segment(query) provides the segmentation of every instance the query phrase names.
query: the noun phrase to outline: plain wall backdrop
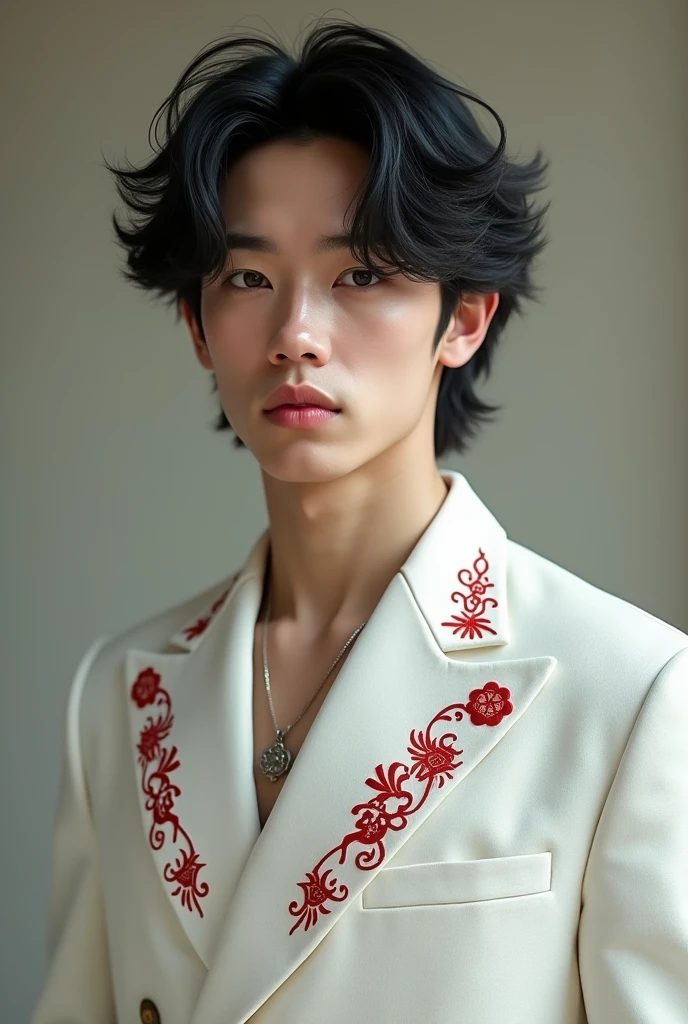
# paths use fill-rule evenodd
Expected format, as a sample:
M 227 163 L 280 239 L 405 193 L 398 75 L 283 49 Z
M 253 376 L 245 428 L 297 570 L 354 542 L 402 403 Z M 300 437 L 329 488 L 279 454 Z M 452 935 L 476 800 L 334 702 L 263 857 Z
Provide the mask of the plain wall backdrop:
M 119 202 L 102 161 L 147 160 L 149 122 L 187 63 L 209 42 L 230 33 L 275 30 L 289 43 L 318 16 L 356 21 L 391 32 L 448 76 L 494 105 L 506 125 L 509 154 L 528 156 L 541 144 L 550 160 L 548 235 L 538 279 L 547 291 L 506 331 L 485 396 L 506 406 L 497 423 L 486 426 L 468 456 L 439 463 L 461 471 L 517 541 L 683 629 L 688 629 L 688 457 L 686 282 L 688 274 L 688 7 L 684 0 L 472 0 L 430 0 L 422 5 L 370 0 L 339 8 L 266 0 L 256 6 L 218 2 L 61 0 L 8 6 L 0 39 L 2 146 L 2 339 L 0 377 L 2 598 L 0 923 L 1 929 L 0 1019 L 6 1024 L 25 1023 L 42 984 L 51 859 L 66 694 L 78 660 L 95 636 L 119 631 L 217 581 L 237 567 L 266 520 L 259 474 L 251 456 L 211 430 L 217 407 L 208 376 L 195 361 L 187 329 L 167 308 L 124 282 L 109 219 Z M 480 106 L 472 107 L 495 141 L 498 128 Z

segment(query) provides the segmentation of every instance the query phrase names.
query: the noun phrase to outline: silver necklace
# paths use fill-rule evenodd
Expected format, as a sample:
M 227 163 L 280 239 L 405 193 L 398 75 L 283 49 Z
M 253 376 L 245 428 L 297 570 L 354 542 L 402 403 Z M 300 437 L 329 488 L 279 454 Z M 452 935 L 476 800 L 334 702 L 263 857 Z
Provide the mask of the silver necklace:
M 267 606 L 263 624 L 262 647 L 263 672 L 272 718 L 277 738 L 275 743 L 263 751 L 260 758 L 260 768 L 263 773 L 272 782 L 288 771 L 292 762 L 292 754 L 284 745 L 284 737 L 300 720 L 311 705 L 315 698 L 322 688 L 336 665 L 365 625 L 365 622 L 358 626 L 348 639 L 330 666 L 321 684 L 306 705 L 296 720 L 290 725 L 280 730 L 277 724 L 272 698 L 267 656 L 267 627 L 269 619 L 272 593 L 270 587 Z

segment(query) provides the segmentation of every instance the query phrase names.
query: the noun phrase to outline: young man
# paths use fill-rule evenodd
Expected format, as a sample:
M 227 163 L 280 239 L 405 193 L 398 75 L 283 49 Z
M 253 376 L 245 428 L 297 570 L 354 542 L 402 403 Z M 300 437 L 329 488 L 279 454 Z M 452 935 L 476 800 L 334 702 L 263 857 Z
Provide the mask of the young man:
M 461 473 L 436 468 L 436 456 L 462 449 L 489 408 L 474 393 L 508 317 L 536 292 L 529 271 L 543 245 L 542 216 L 526 200 L 542 183 L 543 163 L 513 164 L 489 141 L 454 88 L 396 42 L 365 29 L 337 24 L 312 31 L 298 62 L 272 43 L 253 41 L 260 54 L 208 70 L 206 60 L 248 41 L 224 43 L 190 65 L 170 100 L 172 109 L 190 84 L 203 84 L 182 117 L 169 118 L 166 145 L 146 169 L 116 172 L 121 194 L 145 219 L 129 232 L 118 226 L 132 281 L 176 298 L 199 360 L 219 391 L 222 429 L 230 428 L 260 464 L 270 523 L 238 572 L 119 635 L 97 639 L 77 670 L 69 698 L 63 787 L 56 829 L 50 966 L 33 1024 L 244 1024 L 428 1021 L 437 1024 L 677 1024 L 688 1019 L 688 636 L 511 541 Z

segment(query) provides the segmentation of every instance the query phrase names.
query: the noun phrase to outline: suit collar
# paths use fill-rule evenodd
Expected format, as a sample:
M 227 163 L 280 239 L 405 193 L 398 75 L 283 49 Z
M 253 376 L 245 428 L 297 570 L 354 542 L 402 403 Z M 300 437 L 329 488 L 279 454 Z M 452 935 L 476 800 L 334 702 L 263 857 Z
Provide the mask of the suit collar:
M 441 473 L 450 486 L 445 500 L 400 570 L 407 582 L 434 638 L 443 652 L 500 646 L 509 642 L 507 587 L 506 582 L 506 532 L 460 472 L 443 469 Z M 218 585 L 205 607 L 176 630 L 169 642 L 184 651 L 194 651 L 216 630 L 233 591 L 249 578 L 259 578 L 262 582 L 269 543 L 269 531 L 265 530 L 254 544 L 241 570 Z
M 443 470 L 442 474 L 450 485 L 447 497 L 401 569 L 432 634 L 443 652 L 504 645 L 509 641 L 506 575 L 506 532 L 470 486 L 464 476 L 458 472 Z

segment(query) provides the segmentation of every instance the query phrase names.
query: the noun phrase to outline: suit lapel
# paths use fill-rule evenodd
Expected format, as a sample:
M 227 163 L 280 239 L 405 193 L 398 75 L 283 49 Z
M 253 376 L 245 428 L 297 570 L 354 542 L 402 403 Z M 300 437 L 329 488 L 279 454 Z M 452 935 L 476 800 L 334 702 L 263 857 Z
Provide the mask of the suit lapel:
M 239 576 L 222 584 L 204 609 L 171 637 L 166 652 L 129 649 L 125 659 L 125 694 L 141 819 L 161 885 L 194 947 L 207 967 L 213 962 L 214 948 L 232 893 L 261 829 L 252 770 L 252 655 L 254 628 L 261 598 L 266 542 L 265 533 L 257 542 Z
M 320 708 L 262 832 L 256 822 L 248 701 L 245 693 L 241 701 L 244 765 L 232 763 L 246 789 L 240 828 L 242 871 L 224 914 L 211 966 L 191 1024 L 244 1024 L 323 939 L 374 876 L 526 712 L 557 664 L 550 656 L 508 661 L 492 649 L 482 661 L 447 655 L 479 647 L 497 648 L 508 643 L 505 533 L 459 474 L 444 472 L 452 486 L 447 499 L 400 572 L 392 580 Z M 244 689 L 251 690 L 245 667 L 236 674 Z M 250 661 L 247 639 L 241 657 Z

